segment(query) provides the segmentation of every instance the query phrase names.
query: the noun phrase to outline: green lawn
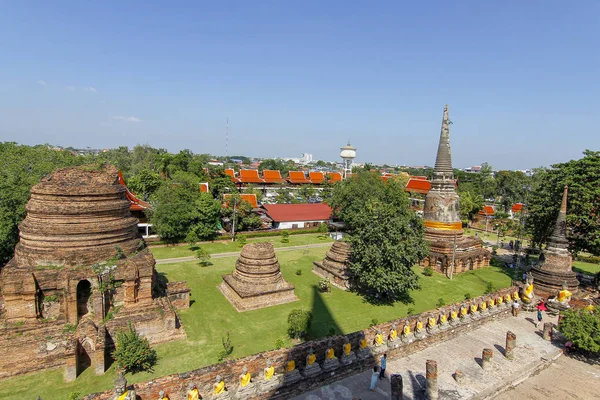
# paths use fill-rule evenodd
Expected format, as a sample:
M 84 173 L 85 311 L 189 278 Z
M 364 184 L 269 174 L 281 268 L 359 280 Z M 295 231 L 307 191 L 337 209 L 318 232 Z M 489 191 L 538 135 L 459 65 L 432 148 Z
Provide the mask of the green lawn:
M 468 236 L 473 236 L 477 233 L 479 237 L 483 240 L 491 243 L 495 245 L 498 241 L 498 236 L 496 232 L 488 232 L 476 230 L 468 228 L 464 228 L 464 234 Z M 507 245 L 511 240 L 514 242 L 519 239 L 517 237 L 506 235 L 499 239 Z M 521 238 L 521 241 L 529 243 L 529 239 L 525 238 Z
M 277 236 L 257 238 L 251 238 L 247 239 L 247 243 L 258 242 L 269 242 L 273 243 L 274 247 L 283 247 L 304 245 L 309 244 L 334 242 L 330 237 L 320 238 L 320 234 L 307 234 L 303 235 L 289 235 L 290 243 L 281 243 L 281 236 Z M 184 245 L 180 246 L 149 247 L 155 259 L 162 259 L 194 256 L 194 251 L 190 250 L 190 245 Z M 241 250 L 237 243 L 225 240 L 195 245 L 205 248 L 211 254 L 230 252 L 236 252 Z
M 580 261 L 573 261 L 573 269 L 574 271 L 588 274 L 597 274 L 600 270 L 600 264 L 584 262 Z
M 293 345 L 286 335 L 287 314 L 294 308 L 310 309 L 314 315 L 311 331 L 311 337 L 323 337 L 333 326 L 337 333 L 348 333 L 368 327 L 373 318 L 381 322 L 406 316 L 408 308 L 413 308 L 415 313 L 434 308 L 440 297 L 447 303 L 456 302 L 464 299 L 464 294 L 469 292 L 473 297 L 484 293 L 487 281 L 491 281 L 496 289 L 510 285 L 510 279 L 501 268 L 491 267 L 455 275 L 453 282 L 438 273 L 431 277 L 422 276 L 420 267 L 414 267 L 421 277 L 422 290 L 413 292 L 414 304 L 398 304 L 394 306 L 375 306 L 364 302 L 360 296 L 333 288 L 331 293 L 322 294 L 317 291 L 318 277 L 311 272 L 313 261 L 323 258 L 327 248 L 317 248 L 279 253 L 278 256 L 285 279 L 296 286 L 295 292 L 300 300 L 293 303 L 242 313 L 237 312 L 217 289 L 222 274 L 229 273 L 234 269 L 235 257 L 214 259 L 211 267 L 199 267 L 196 262 L 177 263 L 157 265 L 158 271 L 165 274 L 171 281 L 186 280 L 192 290 L 191 297 L 193 304 L 189 309 L 180 312 L 181 318 L 188 334 L 188 339 L 155 346 L 159 356 L 159 362 L 153 373 L 144 373 L 128 376 L 129 382 L 133 383 L 172 373 L 190 370 L 215 363 L 217 354 L 221 347 L 221 337 L 229 330 L 234 350 L 232 357 L 236 358 L 275 348 L 277 338 L 283 339 L 287 347 Z M 115 375 L 112 369 L 103 376 L 96 376 L 89 367 L 75 382 L 66 384 L 63 380 L 63 369 L 14 378 L 0 382 L 0 397 L 13 399 L 34 398 L 39 394 L 44 400 L 59 399 L 64 400 L 70 392 L 90 393 L 111 388 Z M 302 270 L 302 275 L 296 275 L 296 270 Z

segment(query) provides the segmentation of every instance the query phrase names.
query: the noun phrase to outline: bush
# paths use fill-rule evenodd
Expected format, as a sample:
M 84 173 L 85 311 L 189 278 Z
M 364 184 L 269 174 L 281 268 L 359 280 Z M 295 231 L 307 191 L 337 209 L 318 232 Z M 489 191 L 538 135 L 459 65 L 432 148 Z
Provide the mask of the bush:
M 577 255 L 576 257 L 575 255 L 575 260 L 583 262 L 598 264 L 600 264 L 600 257 L 598 256 L 593 256 Z
M 331 284 L 329 280 L 325 278 L 321 279 L 320 279 L 318 283 L 318 287 L 320 292 L 330 292 L 331 290 Z
M 289 243 L 290 241 L 289 237 L 290 235 L 289 231 L 285 230 L 281 232 L 281 243 Z
M 438 300 L 436 304 L 436 307 L 442 307 L 446 305 L 446 303 L 444 299 L 442 298 L 438 298 Z
M 222 337 L 222 345 L 223 349 L 217 354 L 217 358 L 218 362 L 221 362 L 232 354 L 234 348 L 232 344 L 231 345 L 230 335 L 228 331 L 227 330 L 225 337 Z
M 562 317 L 558 330 L 563 334 L 566 339 L 571 341 L 575 347 L 589 353 L 596 354 L 600 354 L 600 309 L 596 309 L 593 313 L 585 310 L 569 310 L 561 313 Z
M 243 235 L 239 234 L 241 235 L 236 235 L 235 240 L 238 246 L 238 247 L 242 247 L 247 243 L 247 239 L 245 235 Z
M 211 265 L 212 263 L 210 262 L 211 256 L 205 248 L 199 247 L 196 251 L 195 255 L 198 260 L 199 260 L 199 264 L 203 267 L 205 267 Z
M 284 347 L 285 345 L 284 340 L 282 338 L 278 338 L 275 342 L 275 347 L 276 349 L 280 349 Z
M 494 292 L 495 290 L 495 289 L 492 282 L 486 281 L 486 287 L 485 294 L 489 294 Z
M 318 225 L 317 230 L 320 233 L 328 233 L 329 231 L 328 225 L 326 223 L 322 223 Z
M 423 275 L 428 276 L 433 276 L 433 272 L 434 272 L 432 267 L 430 266 L 426 266 L 423 271 Z
M 465 301 L 466 300 L 470 300 L 472 297 L 470 293 L 468 292 L 464 294 Z
M 492 250 L 491 254 L 493 255 L 497 255 L 497 252 L 498 246 L 494 245 L 493 247 L 492 245 Z
M 298 276 L 302 275 L 302 269 L 297 269 L 296 271 L 296 275 L 298 275 Z
M 68 400 L 81 400 L 81 393 L 79 392 L 70 392 L 68 396 Z
M 112 354 L 118 369 L 124 370 L 126 372 L 135 373 L 145 371 L 151 371 L 157 360 L 157 355 L 155 350 L 150 347 L 150 343 L 146 338 L 140 337 L 130 321 L 127 331 L 118 331 L 116 337 L 116 348 Z
M 415 309 L 411 307 L 410 306 L 407 310 L 407 316 L 410 316 L 414 314 L 415 313 Z
M 373 318 L 370 323 L 369 327 L 372 327 L 378 324 L 379 323 L 377 319 Z
M 297 339 L 306 337 L 311 324 L 312 316 L 312 312 L 302 309 L 293 309 L 288 316 L 288 335 L 293 338 Z

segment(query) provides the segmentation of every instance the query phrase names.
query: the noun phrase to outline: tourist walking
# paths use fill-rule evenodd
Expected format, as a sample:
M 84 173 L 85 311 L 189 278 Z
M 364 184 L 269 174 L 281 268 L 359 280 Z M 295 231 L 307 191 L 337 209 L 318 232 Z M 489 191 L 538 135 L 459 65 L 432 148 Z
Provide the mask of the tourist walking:
M 517 317 L 518 315 L 519 310 L 520 306 L 519 301 L 515 299 L 512 305 L 512 312 L 513 316 Z
M 543 318 L 542 311 L 543 310 L 539 309 L 537 311 L 537 320 L 535 324 L 535 326 L 537 329 L 540 323 L 541 323 Z
M 377 366 L 376 365 L 373 369 L 372 375 L 371 377 L 370 390 L 373 391 L 374 391 L 378 380 L 378 375 L 379 375 Z
M 386 368 L 387 354 L 383 354 L 383 355 L 380 360 L 380 371 L 379 378 L 380 380 L 384 378 L 386 376 L 384 376 Z

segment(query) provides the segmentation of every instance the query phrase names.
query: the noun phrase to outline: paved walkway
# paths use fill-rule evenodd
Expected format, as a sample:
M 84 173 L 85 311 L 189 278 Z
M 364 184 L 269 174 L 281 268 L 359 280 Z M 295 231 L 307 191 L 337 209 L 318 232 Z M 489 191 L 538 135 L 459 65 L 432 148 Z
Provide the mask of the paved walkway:
M 353 398 L 364 400 L 390 399 L 390 391 L 389 374 L 399 374 L 403 377 L 404 399 L 422 399 L 425 386 L 425 360 L 432 359 L 438 362 L 439 399 L 484 399 L 516 384 L 538 371 L 539 367 L 560 355 L 562 350 L 541 338 L 541 327 L 537 330 L 533 324 L 534 313 L 522 312 L 518 318 L 508 317 L 503 320 L 489 323 L 473 331 L 406 357 L 387 361 L 386 379 L 379 381 L 375 391 L 369 391 L 371 371 L 361 373 L 303 394 L 294 398 L 296 400 L 349 400 Z M 502 353 L 505 343 L 505 337 L 508 329 L 517 335 L 517 345 L 514 362 L 503 357 Z M 483 348 L 494 349 L 493 368 L 484 372 L 479 364 Z M 462 386 L 455 382 L 452 375 L 457 370 L 461 370 L 467 378 L 466 383 Z M 544 317 L 544 322 L 557 322 L 555 318 Z
M 280 252 L 297 250 L 327 247 L 331 246 L 334 243 L 330 242 L 325 243 L 321 243 L 301 245 L 292 246 L 276 248 L 275 249 L 276 252 Z M 194 261 L 198 259 L 194 256 L 186 256 L 188 257 L 183 257 L 163 259 L 156 260 L 156 264 L 167 264 L 181 262 Z M 238 256 L 241 253 L 240 252 L 229 252 L 212 254 L 210 258 L 221 258 Z

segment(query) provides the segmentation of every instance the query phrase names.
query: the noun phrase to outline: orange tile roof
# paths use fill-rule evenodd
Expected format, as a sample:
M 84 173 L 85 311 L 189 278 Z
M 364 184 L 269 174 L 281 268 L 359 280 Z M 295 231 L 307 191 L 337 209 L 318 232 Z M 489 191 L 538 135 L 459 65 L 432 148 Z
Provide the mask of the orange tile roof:
M 118 179 L 119 183 L 125 187 L 126 191 L 126 196 L 130 203 L 130 211 L 141 211 L 152 208 L 149 203 L 139 199 L 139 198 L 128 189 L 125 182 L 121 170 L 118 173 Z
M 259 177 L 258 172 L 257 170 L 246 170 L 242 169 L 244 170 L 240 170 L 240 181 L 244 183 L 263 183 L 266 181 L 265 180 Z
M 514 203 L 511 208 L 512 212 L 522 212 L 523 208 L 523 204 L 521 203 Z
M 289 182 L 294 184 L 301 183 L 311 183 L 311 181 L 307 179 L 303 171 L 290 171 L 289 174 L 288 180 Z
M 263 205 L 269 217 L 275 222 L 311 221 L 325 221 L 330 219 L 332 210 L 327 204 L 321 203 L 316 203 L 314 204 L 269 204 Z
M 266 183 L 282 183 L 286 181 L 281 177 L 281 172 L 278 170 L 264 170 L 263 173 L 264 179 Z
M 249 203 L 252 207 L 253 208 L 258 208 L 258 206 L 257 199 L 255 194 L 239 194 L 240 199 Z M 224 194 L 224 199 L 225 200 L 230 197 L 231 197 L 231 194 Z M 224 205 L 228 207 L 228 202 L 224 201 Z
M 342 180 L 342 176 L 341 173 L 337 172 L 328 172 L 327 175 L 330 181 L 333 182 L 338 182 Z
M 423 194 L 427 194 L 431 188 L 431 182 L 425 179 L 420 179 L 423 177 L 411 177 L 408 181 L 405 190 L 410 192 L 414 192 Z
M 200 183 L 200 192 L 203 193 L 209 193 L 209 186 L 208 182 L 203 182 L 205 183 Z
M 318 184 L 322 183 L 325 178 L 325 174 L 322 172 L 317 171 L 313 172 L 309 172 L 309 177 L 312 182 L 313 183 Z
M 493 206 L 487 205 L 485 205 L 483 209 L 479 211 L 479 214 L 482 215 L 489 216 L 493 216 L 495 213 Z
M 224 171 L 225 175 L 227 175 L 231 177 L 232 182 L 236 183 L 240 182 L 240 179 L 236 178 L 235 175 L 235 171 L 232 169 L 225 169 Z

